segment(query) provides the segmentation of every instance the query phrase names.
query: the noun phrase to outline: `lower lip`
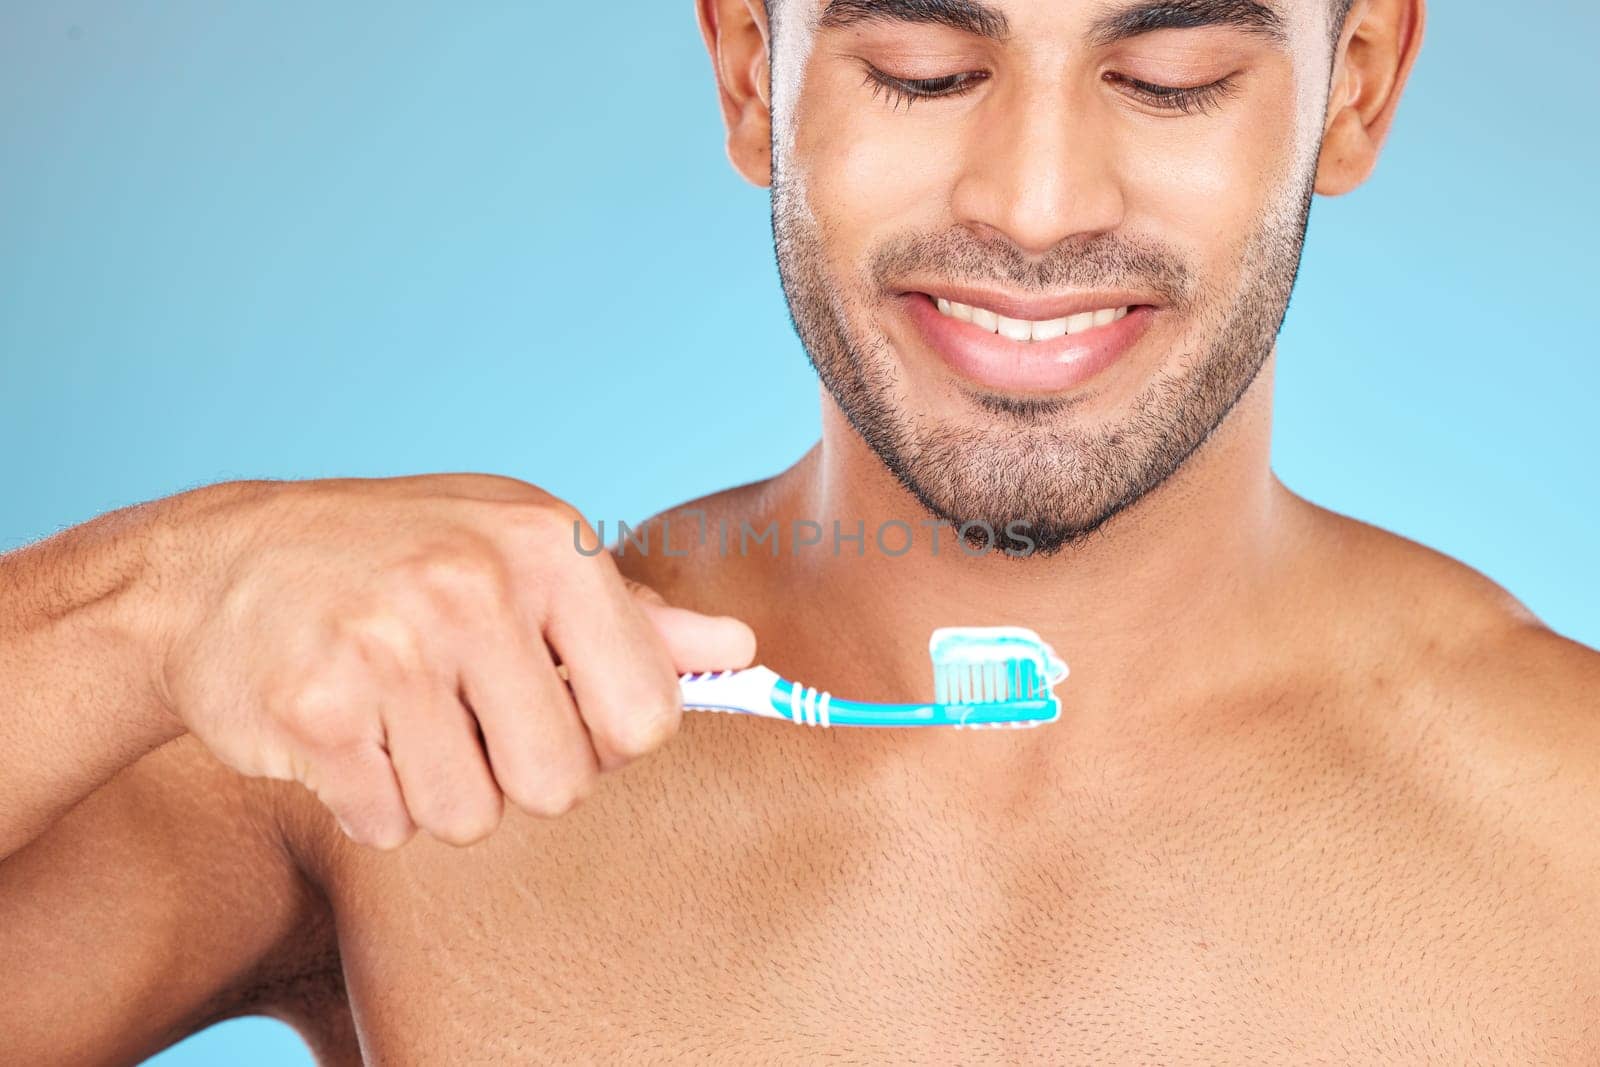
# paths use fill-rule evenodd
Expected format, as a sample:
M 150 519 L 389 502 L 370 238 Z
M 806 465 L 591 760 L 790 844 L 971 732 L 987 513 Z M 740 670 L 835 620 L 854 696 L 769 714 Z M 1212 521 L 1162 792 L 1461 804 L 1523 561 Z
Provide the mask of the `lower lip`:
M 957 375 L 979 385 L 1006 392 L 1059 392 L 1073 389 L 1115 363 L 1138 341 L 1153 320 L 1154 307 L 1134 306 L 1124 318 L 1083 332 L 1046 341 L 1017 342 L 941 313 L 927 294 L 908 293 L 899 298 L 906 302 L 908 313 L 924 340 Z

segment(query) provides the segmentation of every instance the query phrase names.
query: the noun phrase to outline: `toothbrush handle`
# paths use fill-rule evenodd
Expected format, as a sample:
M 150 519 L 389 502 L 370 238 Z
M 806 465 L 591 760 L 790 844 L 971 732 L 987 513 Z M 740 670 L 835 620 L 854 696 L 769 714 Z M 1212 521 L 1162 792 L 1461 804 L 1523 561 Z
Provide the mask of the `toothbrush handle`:
M 771 718 L 789 718 L 776 705 L 773 699 L 774 688 L 782 681 L 776 673 L 762 665 L 747 669 L 682 675 L 680 679 L 680 690 L 685 711 L 705 711 L 752 715 Z
M 1010 702 L 999 704 L 896 704 L 863 702 L 834 698 L 831 694 L 780 680 L 773 694 L 773 703 L 794 722 L 815 726 L 890 727 L 1032 727 L 1059 718 L 1059 703 L 1054 699 Z

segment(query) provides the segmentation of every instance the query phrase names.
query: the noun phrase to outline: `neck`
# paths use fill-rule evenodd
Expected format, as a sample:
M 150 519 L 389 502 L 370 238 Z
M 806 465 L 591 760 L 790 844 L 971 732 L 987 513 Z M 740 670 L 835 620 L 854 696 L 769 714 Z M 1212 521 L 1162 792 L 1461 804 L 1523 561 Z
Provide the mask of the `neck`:
M 930 689 L 926 637 L 935 625 L 1022 625 L 1037 630 L 1072 668 L 1059 694 L 1080 730 L 1115 730 L 1133 714 L 1179 713 L 1258 681 L 1274 664 L 1298 658 L 1291 648 L 1294 613 L 1283 606 L 1302 574 L 1309 508 L 1280 484 L 1270 470 L 1271 360 L 1221 426 L 1169 479 L 1084 539 L 1053 555 L 1012 560 L 996 550 L 978 557 L 946 527 L 939 530 L 825 396 L 822 442 L 773 485 L 772 508 L 788 522 L 809 520 L 823 527 L 823 544 L 774 562 L 778 602 L 806 604 L 805 621 L 796 624 L 827 659 L 803 664 L 832 689 L 869 699 L 912 699 Z M 911 550 L 898 555 L 907 527 L 916 534 Z M 847 539 L 861 531 L 864 545 Z

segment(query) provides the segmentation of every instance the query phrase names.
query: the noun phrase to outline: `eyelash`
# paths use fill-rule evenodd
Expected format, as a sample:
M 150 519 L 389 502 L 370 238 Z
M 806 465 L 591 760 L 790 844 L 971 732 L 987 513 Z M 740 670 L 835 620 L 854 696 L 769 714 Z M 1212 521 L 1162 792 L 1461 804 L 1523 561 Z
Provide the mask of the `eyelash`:
M 1145 103 L 1155 108 L 1188 114 L 1205 113 L 1215 108 L 1234 90 L 1233 77 L 1228 76 L 1206 85 L 1190 87 L 1174 87 L 1157 85 L 1108 71 L 1103 77 L 1105 81 L 1123 87 Z M 989 76 L 982 72 L 970 72 L 927 79 L 900 79 L 869 65 L 864 84 L 871 87 L 874 100 L 883 93 L 893 111 L 903 102 L 909 112 L 911 104 L 917 99 L 951 99 L 968 93 Z
M 981 72 L 969 72 L 926 79 L 905 79 L 892 76 L 869 65 L 864 83 L 871 87 L 874 100 L 883 93 L 893 111 L 904 101 L 907 111 L 916 99 L 949 99 L 961 96 L 969 92 L 989 76 Z
M 1103 77 L 1104 81 L 1127 88 L 1138 98 L 1155 108 L 1189 114 L 1205 113 L 1214 109 L 1235 90 L 1233 76 L 1227 76 L 1206 85 L 1187 87 L 1174 87 L 1157 85 L 1108 71 Z

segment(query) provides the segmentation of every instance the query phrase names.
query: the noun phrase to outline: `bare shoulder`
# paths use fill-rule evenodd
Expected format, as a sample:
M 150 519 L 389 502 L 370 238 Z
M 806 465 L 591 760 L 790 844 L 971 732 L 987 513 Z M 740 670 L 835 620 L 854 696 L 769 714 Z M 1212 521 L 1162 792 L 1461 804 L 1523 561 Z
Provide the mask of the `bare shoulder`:
M 1424 672 L 1441 684 L 1452 678 L 1461 690 L 1482 689 L 1485 695 L 1507 696 L 1506 685 L 1514 683 L 1530 696 L 1539 691 L 1549 706 L 1564 703 L 1570 716 L 1598 720 L 1600 707 L 1592 685 L 1600 674 L 1600 651 L 1554 632 L 1514 594 L 1475 568 L 1434 548 L 1358 520 L 1323 511 L 1323 539 L 1330 543 L 1327 583 L 1341 600 L 1360 609 L 1351 616 L 1369 621 L 1373 638 L 1384 643 L 1392 655 L 1416 657 L 1438 669 Z
M 1538 621 L 1511 616 L 1464 647 L 1453 677 L 1440 686 L 1462 713 L 1463 731 L 1480 741 L 1486 784 L 1501 786 L 1526 806 L 1529 819 L 1551 835 L 1552 844 L 1587 864 L 1593 890 L 1600 891 L 1600 652 L 1552 631 Z
M 1381 527 L 1311 504 L 1305 512 L 1319 556 L 1328 568 L 1328 581 L 1348 600 L 1372 608 L 1381 606 L 1390 617 L 1422 624 L 1442 637 L 1494 629 L 1507 622 L 1540 624 L 1536 616 L 1512 593 L 1476 569 L 1442 551 Z
M 1522 902 L 1586 962 L 1588 981 L 1600 981 L 1600 819 L 1600 653 L 1514 613 L 1459 648 L 1443 666 L 1449 673 L 1432 682 L 1442 699 L 1435 702 L 1430 734 L 1443 766 L 1454 772 L 1433 780 L 1476 832 L 1465 838 L 1487 866 L 1526 885 Z
M 1470 566 L 1439 551 L 1376 527 L 1341 517 L 1330 529 L 1341 550 L 1332 555 L 1345 576 L 1342 595 L 1362 602 L 1354 617 L 1373 621 L 1372 663 L 1384 665 L 1371 674 L 1416 715 L 1373 728 L 1429 752 L 1436 786 L 1482 817 L 1482 825 L 1515 838 L 1550 865 L 1552 877 L 1570 880 L 1574 892 L 1586 891 L 1589 911 L 1600 918 L 1600 790 L 1600 652 L 1552 630 L 1509 591 Z M 1376 700 L 1373 708 L 1394 708 L 1393 700 Z

